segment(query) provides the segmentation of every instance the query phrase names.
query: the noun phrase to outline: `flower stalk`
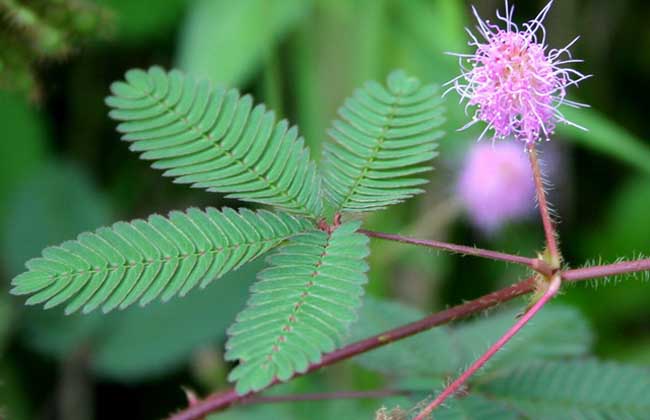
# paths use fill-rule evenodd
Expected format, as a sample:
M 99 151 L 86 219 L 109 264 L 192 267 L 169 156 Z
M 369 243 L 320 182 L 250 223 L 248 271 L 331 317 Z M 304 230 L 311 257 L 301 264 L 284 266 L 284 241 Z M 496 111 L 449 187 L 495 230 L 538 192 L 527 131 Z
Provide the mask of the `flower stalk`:
M 554 269 L 558 269 L 561 264 L 561 256 L 557 241 L 557 234 L 551 217 L 544 187 L 543 180 L 539 163 L 537 151 L 534 145 L 530 145 L 528 149 L 535 186 L 537 200 L 546 240 L 546 246 L 550 259 L 546 262 Z

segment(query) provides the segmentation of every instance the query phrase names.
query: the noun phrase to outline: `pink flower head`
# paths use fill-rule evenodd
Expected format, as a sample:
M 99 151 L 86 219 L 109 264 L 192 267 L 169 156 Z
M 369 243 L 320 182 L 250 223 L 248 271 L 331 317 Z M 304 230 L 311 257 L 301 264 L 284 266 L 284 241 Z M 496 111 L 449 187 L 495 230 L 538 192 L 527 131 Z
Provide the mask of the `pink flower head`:
M 535 189 L 532 172 L 526 152 L 517 144 L 510 142 L 497 142 L 492 144 L 480 143 L 474 145 L 470 151 L 463 167 L 457 188 L 457 193 L 468 213 L 473 223 L 482 230 L 491 233 L 497 230 L 506 222 L 524 218 L 534 213 L 535 207 Z
M 505 17 L 497 11 L 497 18 L 506 24 L 504 28 L 481 18 L 474 7 L 473 12 L 478 22 L 477 30 L 485 41 L 480 41 L 467 29 L 472 40 L 469 45 L 476 48 L 475 54 L 451 54 L 459 57 L 462 74 L 448 83 L 463 99 L 467 100 L 466 108 L 476 106 L 472 120 L 462 130 L 483 120 L 487 125 L 480 138 L 489 130 L 493 129 L 495 138 L 513 137 L 530 145 L 542 137 L 548 140 L 557 123 L 566 123 L 584 129 L 567 120 L 558 109 L 563 104 L 578 108 L 584 105 L 566 99 L 566 88 L 577 84 L 588 77 L 573 69 L 562 66 L 583 61 L 573 59 L 569 49 L 579 38 L 576 38 L 564 48 L 548 50 L 543 22 L 552 4 L 552 0 L 542 10 L 536 18 L 519 28 L 513 21 L 514 7 L 509 7 L 507 0 Z

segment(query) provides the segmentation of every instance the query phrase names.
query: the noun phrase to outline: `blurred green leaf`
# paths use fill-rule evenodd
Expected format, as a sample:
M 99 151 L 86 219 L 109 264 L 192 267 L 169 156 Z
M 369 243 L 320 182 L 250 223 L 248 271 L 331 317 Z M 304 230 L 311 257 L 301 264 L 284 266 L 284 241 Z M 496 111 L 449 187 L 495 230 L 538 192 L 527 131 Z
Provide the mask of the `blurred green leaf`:
M 517 420 L 521 419 L 520 414 L 513 410 L 505 403 L 501 403 L 493 401 L 488 397 L 480 395 L 470 394 L 468 397 L 455 400 L 449 403 L 449 408 L 439 410 L 435 412 L 435 420 L 456 420 L 460 419 L 477 420 Z
M 26 379 L 16 367 L 15 359 L 4 356 L 0 360 L 0 418 L 15 420 L 29 420 L 34 418 L 33 410 L 28 397 L 26 386 Z
M 326 401 L 292 402 L 260 405 L 246 407 L 238 407 L 230 409 L 223 413 L 216 414 L 208 417 L 207 420 L 239 420 L 262 419 L 302 420 L 308 418 L 312 420 L 353 419 L 373 419 L 372 415 L 375 409 L 379 407 L 380 402 L 376 401 L 336 400 Z
M 647 397 L 650 392 L 650 373 L 648 369 L 637 366 L 598 362 L 594 360 L 575 360 L 573 361 L 543 361 L 525 363 L 513 369 L 507 374 L 492 378 L 486 383 L 476 386 L 475 391 L 489 395 L 491 400 L 505 403 L 525 416 L 541 420 L 566 418 L 645 419 L 650 411 L 650 401 Z
M 605 116 L 592 109 L 577 109 L 565 107 L 561 110 L 567 119 L 589 130 L 585 131 L 563 124 L 558 125 L 557 132 L 583 146 L 606 154 L 632 165 L 641 170 L 650 173 L 650 146 L 645 142 L 610 120 Z
M 503 348 L 493 357 L 483 370 L 485 374 L 506 368 L 516 362 L 534 359 L 550 359 L 585 356 L 590 351 L 593 339 L 589 324 L 579 311 L 573 307 L 551 304 L 546 306 Z M 516 317 L 522 313 L 523 308 L 512 308 L 491 314 L 487 317 L 471 321 L 461 325 L 454 329 L 454 337 L 460 348 L 463 355 L 459 368 L 466 366 L 471 363 L 516 322 Z
M 106 198 L 95 189 L 86 173 L 70 163 L 51 162 L 37 170 L 33 170 L 30 177 L 24 181 L 10 198 L 6 219 L 3 226 L 4 234 L 1 244 L 5 261 L 10 274 L 15 275 L 23 271 L 24 264 L 28 259 L 38 256 L 44 247 L 56 244 L 68 239 L 72 239 L 79 233 L 85 230 L 94 229 L 110 222 L 112 218 L 110 204 Z
M 0 244 L 2 248 L 2 256 L 11 275 L 15 275 L 23 270 L 24 263 L 29 259 L 38 255 L 43 247 L 73 238 L 82 231 L 96 228 L 111 221 L 112 210 L 109 202 L 92 184 L 87 174 L 71 163 L 50 162 L 34 172 L 11 196 L 6 217 L 0 230 L 4 232 Z M 29 341 L 38 350 L 61 357 L 80 344 L 103 321 L 99 316 L 81 317 L 65 317 L 61 311 L 50 311 L 46 312 L 39 308 L 23 308 L 20 323 L 23 337 Z
M 4 293 L 4 289 L 2 289 L 2 295 L 0 295 L 0 354 L 2 354 L 4 350 L 6 340 L 11 328 L 13 319 L 12 308 L 11 304 L 6 293 Z
M 177 66 L 198 78 L 206 78 L 219 85 L 238 86 L 247 82 L 263 61 L 265 54 L 269 53 L 287 32 L 296 24 L 309 8 L 310 1 L 302 0 L 286 0 L 271 2 L 264 0 L 196 0 L 190 9 L 181 33 L 177 61 Z
M 148 1 L 120 0 L 94 0 L 99 4 L 105 6 L 115 14 L 115 21 L 117 28 L 117 38 L 127 41 L 132 44 L 141 44 L 153 38 L 159 38 L 172 31 L 175 23 L 180 19 L 187 4 L 196 0 L 172 0 L 156 1 L 154 5 Z
M 254 262 L 233 273 L 228 274 L 204 290 L 193 291 L 183 298 L 166 303 L 154 302 L 145 308 L 135 307 L 119 312 L 104 315 L 100 314 L 66 316 L 59 310 L 45 311 L 39 308 L 29 308 L 23 327 L 23 338 L 30 347 L 60 359 L 83 347 L 89 349 L 91 365 L 99 375 L 126 382 L 138 381 L 161 375 L 184 364 L 195 349 L 220 342 L 225 336 L 225 330 L 234 320 L 236 314 L 245 304 L 248 288 L 255 278 L 255 273 L 262 268 L 261 262 Z
M 356 357 L 354 361 L 368 369 L 386 374 L 405 376 L 413 375 L 420 376 L 430 376 L 441 378 L 454 371 L 460 362 L 460 356 L 456 347 L 453 342 L 451 332 L 448 327 L 442 326 Z M 357 322 L 353 325 L 349 341 L 354 342 L 422 318 L 427 315 L 418 310 L 396 302 L 366 296 Z
M 622 256 L 630 260 L 640 254 L 650 254 L 650 226 L 647 215 L 650 204 L 650 178 L 646 176 L 638 176 L 631 179 L 621 186 L 609 200 L 602 219 L 597 221 L 598 230 L 591 228 L 574 239 L 578 242 L 576 248 L 580 253 L 581 260 L 576 261 L 581 265 L 587 262 L 592 265 L 596 263 L 612 263 Z M 610 329 L 610 337 L 624 335 L 620 330 L 620 320 L 634 320 L 646 313 L 650 302 L 650 294 L 648 294 L 648 283 L 634 279 L 630 276 L 622 276 L 626 281 L 605 283 L 599 280 L 597 290 L 591 287 L 580 287 L 572 291 L 568 298 L 579 305 L 597 323 L 601 336 L 605 337 L 605 330 Z M 608 344 L 603 339 L 599 346 Z
M 208 420 L 279 419 L 284 420 L 301 420 L 305 419 L 316 420 L 349 419 L 369 419 L 373 418 L 372 414 L 380 407 L 382 402 L 377 398 L 369 399 L 336 399 L 317 401 L 304 401 L 269 403 L 257 405 L 240 407 L 236 406 L 221 413 L 209 416 Z M 298 395 L 310 393 L 343 391 L 334 383 L 329 386 L 317 377 L 311 375 L 272 388 L 264 392 L 264 396 L 277 396 Z M 386 399 L 390 405 L 399 404 L 409 404 L 408 400 L 400 397 Z
M 208 416 L 206 420 L 237 420 L 260 419 L 284 419 L 289 420 L 294 419 L 291 408 L 288 404 L 281 404 L 277 405 L 263 405 L 247 407 L 238 407 L 230 409 L 223 413 L 220 413 Z
M 7 210 L 8 194 L 28 175 L 38 166 L 43 159 L 46 150 L 47 140 L 47 134 L 44 121 L 40 114 L 34 107 L 30 106 L 22 96 L 0 91 L 0 119 L 3 123 L 3 138 L 0 142 L 0 154 L 2 161 L 0 168 L 0 214 Z
M 619 340 L 613 339 L 608 339 L 603 345 L 604 348 L 600 349 L 600 353 L 604 353 L 618 361 L 639 365 L 650 366 L 650 337 L 646 336 L 640 339 L 637 337 L 627 337 Z
M 447 56 L 445 52 L 454 52 L 461 53 L 467 50 L 467 35 L 465 31 L 467 24 L 465 19 L 466 13 L 465 3 L 461 1 L 437 0 L 415 0 L 407 2 L 399 2 L 393 6 L 398 18 L 394 20 L 396 26 L 393 32 L 397 34 L 401 33 L 412 42 L 394 46 L 397 50 L 397 57 L 412 62 L 414 66 L 419 66 L 418 70 L 426 71 L 432 81 L 443 83 L 455 76 L 459 73 L 458 60 L 451 56 Z
M 613 259 L 623 256 L 630 257 L 638 253 L 650 253 L 650 224 L 647 216 L 650 205 L 650 177 L 641 176 L 632 178 L 616 190 L 615 195 L 609 199 L 604 220 L 600 221 L 598 230 L 592 230 L 585 235 L 581 235 L 582 247 L 578 248 L 584 251 L 584 257 L 600 256 L 606 259 Z
M 385 27 L 387 26 L 387 0 L 327 0 L 317 2 L 313 12 L 301 21 L 295 36 L 291 38 L 290 51 L 290 79 L 294 88 L 296 120 L 314 156 L 320 156 L 321 143 L 327 138 L 326 131 L 338 108 L 354 89 L 367 80 L 376 79 L 383 80 L 394 67 L 384 68 Z
M 450 52 L 464 53 L 467 49 L 467 35 L 464 29 L 467 25 L 465 3 L 461 1 L 437 0 L 414 0 L 407 2 L 396 2 L 392 8 L 393 23 L 386 38 L 386 50 L 390 53 L 389 57 L 394 66 L 410 71 L 424 81 L 442 85 L 457 76 L 460 72 L 457 58 L 445 53 Z M 465 113 L 464 106 L 460 104 L 456 96 L 450 95 L 446 97 L 447 117 L 448 121 L 445 126 L 447 137 L 440 145 L 440 154 L 449 162 L 459 159 L 473 140 L 477 139 L 481 129 L 476 127 L 463 131 L 456 131 L 468 122 L 469 118 Z
M 203 290 L 195 290 L 183 298 L 165 303 L 155 302 L 145 308 L 133 308 L 121 313 L 116 314 L 114 325 L 97 339 L 92 362 L 94 367 L 99 374 L 124 381 L 132 381 L 162 374 L 185 363 L 194 350 L 206 345 L 220 343 L 225 337 L 225 330 L 233 322 L 237 313 L 244 307 L 248 293 L 248 289 L 255 279 L 255 275 L 263 266 L 262 261 L 255 261 L 223 277 Z
M 442 326 L 381 348 L 355 358 L 356 362 L 369 369 L 402 377 L 417 376 L 440 378 L 450 375 L 472 362 L 507 330 L 515 322 L 518 309 L 508 309 L 484 318 L 473 320 L 454 328 Z M 549 305 L 504 348 L 490 362 L 483 372 L 492 372 L 516 361 L 543 358 L 575 357 L 585 355 L 590 348 L 592 339 L 589 326 L 577 310 L 567 306 Z M 397 303 L 367 297 L 358 322 L 353 329 L 351 341 L 358 340 L 425 317 L 424 313 Z
M 112 318 L 102 317 L 99 313 L 86 316 L 79 314 L 67 317 L 62 311 L 54 309 L 48 311 L 35 307 L 23 308 L 21 320 L 19 318 L 20 337 L 29 347 L 37 351 L 60 360 L 65 359 L 67 355 L 90 345 L 92 337 L 100 332 L 103 327 L 111 324 Z

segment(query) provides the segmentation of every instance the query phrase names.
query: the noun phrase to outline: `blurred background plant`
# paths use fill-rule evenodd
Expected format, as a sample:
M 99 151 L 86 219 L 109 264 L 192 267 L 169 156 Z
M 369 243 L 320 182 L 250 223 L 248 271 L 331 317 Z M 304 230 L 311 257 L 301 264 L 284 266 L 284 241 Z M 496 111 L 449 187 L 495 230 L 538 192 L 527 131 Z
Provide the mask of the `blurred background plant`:
M 169 0 L 154 3 L 129 0 L 0 0 L 0 120 L 4 129 L 0 149 L 0 273 L 3 289 L 27 259 L 37 255 L 43 247 L 73 238 L 79 232 L 115 221 L 191 206 L 234 205 L 220 196 L 171 185 L 136 159 L 118 139 L 103 103 L 110 82 L 120 78 L 126 69 L 160 64 L 211 79 L 214 84 L 240 87 L 299 125 L 311 148 L 317 153 L 337 106 L 366 79 L 383 80 L 390 69 L 403 68 L 426 82 L 442 83 L 457 75 L 457 61 L 443 52 L 466 49 L 464 27 L 471 23 L 466 2 L 459 0 Z M 64 317 L 61 311 L 24 308 L 21 301 L 0 293 L 0 402 L 8 419 L 66 419 L 158 418 L 185 404 L 182 383 L 202 394 L 225 385 L 228 366 L 221 361 L 225 330 L 243 304 L 260 263 L 239 270 L 201 292 L 144 310 L 133 308 L 117 314 Z M 576 267 L 597 254 L 607 261 L 648 252 L 650 191 L 650 134 L 646 114 L 650 77 L 648 54 L 638 54 L 650 48 L 650 7 L 642 0 L 612 1 L 564 0 L 555 5 L 547 19 L 551 46 L 564 45 L 577 34 L 583 34 L 575 53 L 586 60 L 581 70 L 598 76 L 582 85 L 579 99 L 594 108 L 569 114 L 568 118 L 591 129 L 587 132 L 562 127 L 543 155 L 556 188 L 550 197 L 561 215 L 560 232 L 567 261 Z M 353 334 L 357 339 L 436 309 L 478 296 L 526 274 L 516 267 L 373 241 L 369 293 L 377 299 L 369 301 Z M 537 359 L 539 364 L 516 365 L 518 369 L 563 369 L 563 360 L 593 355 L 603 359 L 650 367 L 650 292 L 643 281 L 626 281 L 616 285 L 600 283 L 597 291 L 581 285 L 558 299 L 545 318 L 535 322 L 530 334 L 546 334 L 545 322 L 565 326 L 570 335 L 556 337 L 557 347 L 519 349 L 515 343 L 503 358 Z M 368 228 L 477 245 L 532 256 L 544 239 L 536 220 L 505 218 L 486 235 L 458 192 L 461 169 L 479 131 L 455 132 L 466 120 L 462 108 L 450 99 L 447 132 L 427 196 L 372 216 Z M 513 313 L 504 312 L 504 316 L 478 328 L 474 320 L 453 331 L 439 330 L 392 347 L 300 379 L 273 392 L 394 387 L 432 390 L 476 355 L 458 355 L 436 334 L 453 334 L 487 345 L 501 333 Z M 367 418 L 382 405 L 412 407 L 408 398 L 389 400 L 344 401 L 252 407 L 227 413 L 223 418 L 305 418 Z M 481 395 L 466 400 L 462 409 L 478 418 L 485 412 Z M 485 380 L 476 387 L 507 399 L 512 389 Z M 519 17 L 533 16 L 545 1 L 517 2 Z M 501 0 L 482 0 L 476 4 L 483 16 L 492 16 Z M 381 360 L 400 361 L 391 372 Z M 597 370 L 593 360 L 582 368 Z M 427 395 L 415 393 L 415 402 Z

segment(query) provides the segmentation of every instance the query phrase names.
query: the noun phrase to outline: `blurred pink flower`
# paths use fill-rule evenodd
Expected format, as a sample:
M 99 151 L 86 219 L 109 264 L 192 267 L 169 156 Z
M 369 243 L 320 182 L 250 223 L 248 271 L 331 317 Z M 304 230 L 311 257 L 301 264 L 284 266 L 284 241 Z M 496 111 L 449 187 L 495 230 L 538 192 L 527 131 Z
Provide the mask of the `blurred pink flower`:
M 505 23 L 505 29 L 480 17 L 474 7 L 473 11 L 478 23 L 477 29 L 484 42 L 480 41 L 468 30 L 472 41 L 468 44 L 477 50 L 472 54 L 451 54 L 458 56 L 462 74 L 448 83 L 452 85 L 448 91 L 454 90 L 461 96 L 461 100 L 467 100 L 466 108 L 476 107 L 471 122 L 461 129 L 467 128 L 481 121 L 488 123 L 479 140 L 492 128 L 495 138 L 513 137 L 530 144 L 542 138 L 549 139 L 558 123 L 564 123 L 583 128 L 565 119 L 559 108 L 564 104 L 577 108 L 585 105 L 566 99 L 566 88 L 589 78 L 576 70 L 562 66 L 583 61 L 572 58 L 569 48 L 579 39 L 576 38 L 564 48 L 548 50 L 543 22 L 552 4 L 551 0 L 533 20 L 524 24 L 522 31 L 513 21 L 514 7 L 510 7 L 505 1 L 505 17 L 497 12 L 498 19 Z
M 463 167 L 457 187 L 457 193 L 468 213 L 472 222 L 482 230 L 488 233 L 492 233 L 499 229 L 505 222 L 524 218 L 534 213 L 535 205 L 535 188 L 527 153 L 521 145 L 511 142 L 496 142 L 492 144 L 481 143 L 475 144 L 470 150 Z

